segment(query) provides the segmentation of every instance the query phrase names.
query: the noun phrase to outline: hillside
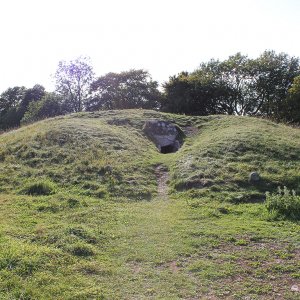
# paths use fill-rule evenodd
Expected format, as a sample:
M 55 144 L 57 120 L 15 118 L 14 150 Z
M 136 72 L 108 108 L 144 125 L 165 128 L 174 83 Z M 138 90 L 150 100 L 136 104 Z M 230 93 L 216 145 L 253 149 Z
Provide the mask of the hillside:
M 0 202 L 1 208 L 0 233 L 0 299 L 300 299 L 299 260 L 300 227 L 298 221 L 270 218 L 265 206 L 265 191 L 275 192 L 278 186 L 286 186 L 300 194 L 300 130 L 256 118 L 227 116 L 191 117 L 143 110 L 124 110 L 74 114 L 43 121 L 0 135 Z M 152 119 L 169 121 L 183 131 L 181 148 L 176 153 L 162 154 L 142 130 L 145 122 Z M 260 180 L 256 183 L 248 182 L 250 172 L 259 172 Z

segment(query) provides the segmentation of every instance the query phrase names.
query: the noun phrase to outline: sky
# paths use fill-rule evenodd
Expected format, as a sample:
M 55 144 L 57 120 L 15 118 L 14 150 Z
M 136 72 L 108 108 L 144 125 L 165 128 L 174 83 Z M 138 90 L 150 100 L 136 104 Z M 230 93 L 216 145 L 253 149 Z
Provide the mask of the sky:
M 300 57 L 300 0 L 135 0 L 0 0 L 0 39 L 1 43 L 0 58 L 0 92 L 14 86 L 24 86 L 29 88 L 36 84 L 42 84 L 49 91 L 54 90 L 53 76 L 60 60 L 70 61 L 80 56 L 89 56 L 96 75 L 100 76 L 110 72 L 119 72 L 131 69 L 144 69 L 150 72 L 153 79 L 163 83 L 171 76 L 183 71 L 193 71 L 202 63 L 214 58 L 222 60 L 238 52 L 255 58 L 265 50 L 273 50 L 287 53 L 292 56 Z

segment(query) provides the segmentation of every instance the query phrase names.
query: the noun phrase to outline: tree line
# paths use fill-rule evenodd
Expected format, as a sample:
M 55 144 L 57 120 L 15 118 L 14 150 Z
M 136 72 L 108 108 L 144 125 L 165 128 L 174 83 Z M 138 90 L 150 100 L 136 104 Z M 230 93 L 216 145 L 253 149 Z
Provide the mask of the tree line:
M 256 59 L 251 59 L 239 53 L 236 54 L 223 61 L 216 60 L 212 60 L 206 63 L 202 63 L 198 69 L 191 73 L 183 72 L 176 76 L 171 77 L 168 82 L 164 84 L 165 98 L 164 106 L 167 111 L 178 113 L 182 113 L 199 115 L 220 114 L 253 115 L 265 116 L 277 120 L 283 120 L 291 122 L 300 122 L 299 76 L 300 75 L 299 62 L 299 58 L 291 57 L 284 53 L 277 54 L 273 51 L 266 51 Z
M 290 56 L 284 52 L 278 54 L 273 51 L 266 51 L 257 58 L 253 59 L 238 53 L 223 61 L 213 59 L 208 62 L 202 63 L 194 72 L 182 72 L 172 77 L 159 88 L 158 82 L 153 80 L 148 72 L 144 70 L 131 70 L 119 73 L 109 73 L 100 77 L 96 77 L 89 59 L 83 56 L 71 61 L 61 61 L 54 76 L 56 87 L 54 92 L 47 92 L 44 87 L 38 84 L 31 88 L 17 87 L 9 88 L 0 95 L 0 129 L 4 130 L 46 118 L 76 112 L 115 109 L 146 108 L 181 114 L 196 115 L 222 114 L 260 116 L 271 118 L 275 120 L 293 123 L 300 123 L 300 71 L 299 58 Z

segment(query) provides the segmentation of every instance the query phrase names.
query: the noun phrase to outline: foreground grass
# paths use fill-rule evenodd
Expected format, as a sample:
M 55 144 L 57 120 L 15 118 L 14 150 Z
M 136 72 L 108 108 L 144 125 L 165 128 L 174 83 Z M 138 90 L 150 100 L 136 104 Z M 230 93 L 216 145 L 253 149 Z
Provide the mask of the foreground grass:
M 90 198 L 77 198 L 79 205 L 75 208 L 65 204 L 68 200 L 63 198 L 35 197 L 9 197 L 1 195 L 1 208 L 4 218 L 1 219 L 1 253 L 0 258 L 1 294 L 4 299 L 171 299 L 189 299 L 210 297 L 240 299 L 248 295 L 255 299 L 296 299 L 297 294 L 291 291 L 291 287 L 299 282 L 299 225 L 287 221 L 269 222 L 265 219 L 266 212 L 262 204 L 222 204 L 218 202 L 204 203 L 195 207 L 180 199 L 156 200 L 146 202 L 116 203 Z M 60 207 L 55 211 L 39 208 L 50 202 L 58 202 Z
M 0 299 L 300 299 L 295 287 L 300 287 L 300 234 L 299 221 L 271 220 L 263 202 L 264 191 L 276 189 L 278 184 L 299 190 L 299 159 L 300 135 L 298 130 L 260 120 L 216 117 L 194 118 L 139 111 L 125 111 L 77 115 L 43 122 L 1 136 L 1 143 L 0 246 Z M 193 133 L 187 137 L 182 148 L 178 153 L 167 155 L 158 154 L 155 148 L 144 136 L 141 129 L 145 120 L 150 118 L 170 119 L 183 128 L 192 127 Z M 169 173 L 169 195 L 157 193 L 157 176 L 154 169 L 162 164 Z M 48 195 L 28 195 L 29 187 L 36 182 L 48 183 L 51 188 Z M 248 176 L 249 171 L 258 171 L 264 180 L 258 185 L 249 185 Z

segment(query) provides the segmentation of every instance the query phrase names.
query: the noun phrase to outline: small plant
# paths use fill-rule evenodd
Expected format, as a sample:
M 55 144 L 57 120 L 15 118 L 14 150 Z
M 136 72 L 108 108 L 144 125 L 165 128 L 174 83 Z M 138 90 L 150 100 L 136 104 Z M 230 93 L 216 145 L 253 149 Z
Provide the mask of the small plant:
M 54 183 L 48 180 L 41 180 L 36 182 L 27 184 L 22 191 L 24 193 L 30 195 L 49 195 L 55 193 L 56 188 Z
M 98 188 L 95 192 L 95 196 L 98 198 L 103 198 L 105 197 L 107 193 L 106 189 L 102 188 Z
M 80 242 L 79 242 L 75 244 L 71 246 L 70 246 L 69 250 L 73 255 L 77 256 L 86 257 L 94 255 L 94 251 L 92 247 L 90 245 Z
M 247 246 L 249 244 L 248 241 L 247 241 L 244 239 L 240 239 L 236 241 L 235 244 L 235 245 L 240 246 Z
M 285 186 L 282 190 L 279 186 L 277 193 L 273 194 L 266 192 L 266 207 L 270 215 L 275 219 L 284 218 L 294 220 L 300 220 L 300 196 L 297 196 L 294 190 L 290 191 Z
M 69 198 L 67 201 L 69 207 L 72 208 L 80 206 L 80 201 L 74 198 Z

